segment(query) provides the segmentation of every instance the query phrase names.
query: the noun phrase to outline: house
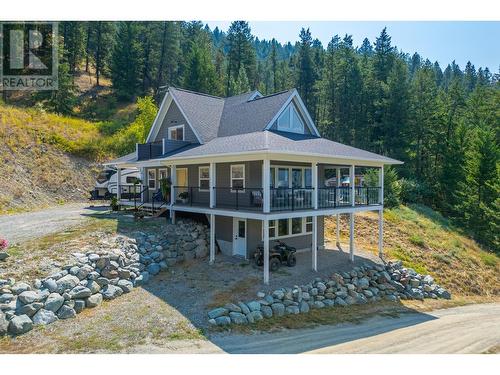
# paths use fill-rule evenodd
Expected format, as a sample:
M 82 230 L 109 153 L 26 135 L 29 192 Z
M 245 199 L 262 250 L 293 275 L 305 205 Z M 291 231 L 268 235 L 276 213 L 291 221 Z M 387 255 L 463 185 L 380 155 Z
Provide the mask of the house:
M 393 159 L 322 138 L 296 89 L 265 96 L 256 91 L 225 98 L 170 87 L 164 97 L 145 144 L 137 144 L 136 152 L 107 163 L 121 169 L 135 167 L 141 169 L 143 178 L 139 205 L 157 209 L 161 206 L 168 209 L 173 222 L 178 212 L 192 212 L 206 215 L 210 224 L 210 262 L 214 262 L 216 243 L 223 253 L 250 259 L 257 246 L 263 243 L 265 254 L 269 253 L 275 240 L 279 239 L 298 249 L 311 252 L 312 269 L 317 270 L 318 252 L 324 245 L 324 216 L 348 214 L 350 218 L 350 258 L 354 261 L 354 213 L 362 211 L 379 211 L 379 250 L 382 254 L 383 165 L 402 163 Z M 361 182 L 366 170 L 375 170 L 378 175 L 376 186 L 357 186 L 349 181 Z M 169 201 L 165 202 L 159 193 L 160 180 L 169 177 L 172 185 Z M 265 255 L 264 282 L 269 281 L 269 261 Z M 138 204 L 121 198 L 119 193 L 118 198 L 121 205 Z M 332 187 L 332 175 L 337 183 Z

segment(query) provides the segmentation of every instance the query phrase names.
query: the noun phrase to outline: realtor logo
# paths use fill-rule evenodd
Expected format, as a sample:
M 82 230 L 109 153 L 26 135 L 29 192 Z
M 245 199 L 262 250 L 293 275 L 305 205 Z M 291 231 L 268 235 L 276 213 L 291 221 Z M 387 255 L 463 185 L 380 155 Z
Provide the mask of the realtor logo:
M 58 90 L 58 42 L 57 23 L 53 22 L 0 22 L 0 91 L 5 90 Z

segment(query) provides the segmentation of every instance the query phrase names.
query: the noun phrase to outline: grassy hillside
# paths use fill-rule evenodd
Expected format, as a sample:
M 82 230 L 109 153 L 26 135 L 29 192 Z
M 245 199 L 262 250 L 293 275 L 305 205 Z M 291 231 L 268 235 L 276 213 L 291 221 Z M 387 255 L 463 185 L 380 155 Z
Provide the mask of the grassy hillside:
M 98 167 L 96 161 L 110 156 L 108 151 L 96 147 L 102 138 L 98 123 L 60 116 L 31 109 L 27 110 L 0 104 L 0 159 L 0 174 L 3 180 L 0 192 L 0 212 L 8 212 L 47 206 L 68 201 L 82 200 L 89 196 L 87 192 L 94 184 L 95 173 Z
M 493 296 L 500 294 L 500 258 L 495 254 L 482 250 L 477 243 L 463 235 L 438 213 L 424 206 L 416 206 L 408 207 L 403 206 L 395 209 L 387 209 L 384 214 L 385 221 L 384 230 L 384 246 L 387 259 L 400 259 L 408 267 L 414 268 L 417 272 L 430 273 L 442 284 L 455 294 Z M 355 224 L 355 238 L 356 246 L 369 251 L 378 252 L 378 217 L 373 213 L 361 213 L 356 215 Z M 335 241 L 335 218 L 327 219 L 326 236 L 331 240 Z M 348 243 L 348 220 L 345 216 L 341 222 L 341 239 L 342 243 Z

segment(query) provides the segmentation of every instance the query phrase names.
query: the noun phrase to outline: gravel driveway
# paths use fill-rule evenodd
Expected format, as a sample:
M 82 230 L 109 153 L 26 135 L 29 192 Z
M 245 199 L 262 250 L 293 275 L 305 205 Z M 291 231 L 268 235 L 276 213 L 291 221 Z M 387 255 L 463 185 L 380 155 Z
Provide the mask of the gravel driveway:
M 104 211 L 108 209 L 107 207 L 89 207 L 88 203 L 73 203 L 43 210 L 32 212 L 0 216 L 0 237 L 6 238 L 10 244 L 19 243 L 60 231 L 72 226 L 79 224 L 87 219 L 86 216 L 97 211 Z

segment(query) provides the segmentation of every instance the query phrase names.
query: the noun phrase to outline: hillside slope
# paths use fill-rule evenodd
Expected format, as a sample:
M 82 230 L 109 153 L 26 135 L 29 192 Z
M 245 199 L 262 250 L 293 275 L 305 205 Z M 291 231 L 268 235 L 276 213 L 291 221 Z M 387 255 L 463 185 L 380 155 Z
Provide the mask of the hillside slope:
M 444 218 L 438 213 L 424 206 L 416 206 L 408 207 L 403 206 L 395 209 L 386 209 L 384 213 L 384 250 L 387 259 L 401 259 L 405 266 L 413 268 L 420 273 L 428 273 L 434 276 L 437 281 L 455 294 L 466 295 L 499 296 L 500 292 L 500 258 L 494 254 L 481 249 L 477 243 L 461 234 Z M 359 248 L 378 253 L 378 216 L 372 212 L 355 214 L 355 243 Z M 326 220 L 326 237 L 331 241 L 335 242 L 336 220 L 332 217 Z M 348 243 L 349 228 L 346 214 L 341 221 L 341 242 Z
M 0 213 L 33 209 L 70 201 L 80 201 L 88 198 L 88 191 L 92 188 L 98 167 L 95 153 L 89 154 L 88 149 L 92 150 L 92 144 L 101 138 L 97 124 L 85 121 L 46 113 L 42 111 L 21 109 L 0 104 L 0 174 L 3 179 L 0 190 Z

